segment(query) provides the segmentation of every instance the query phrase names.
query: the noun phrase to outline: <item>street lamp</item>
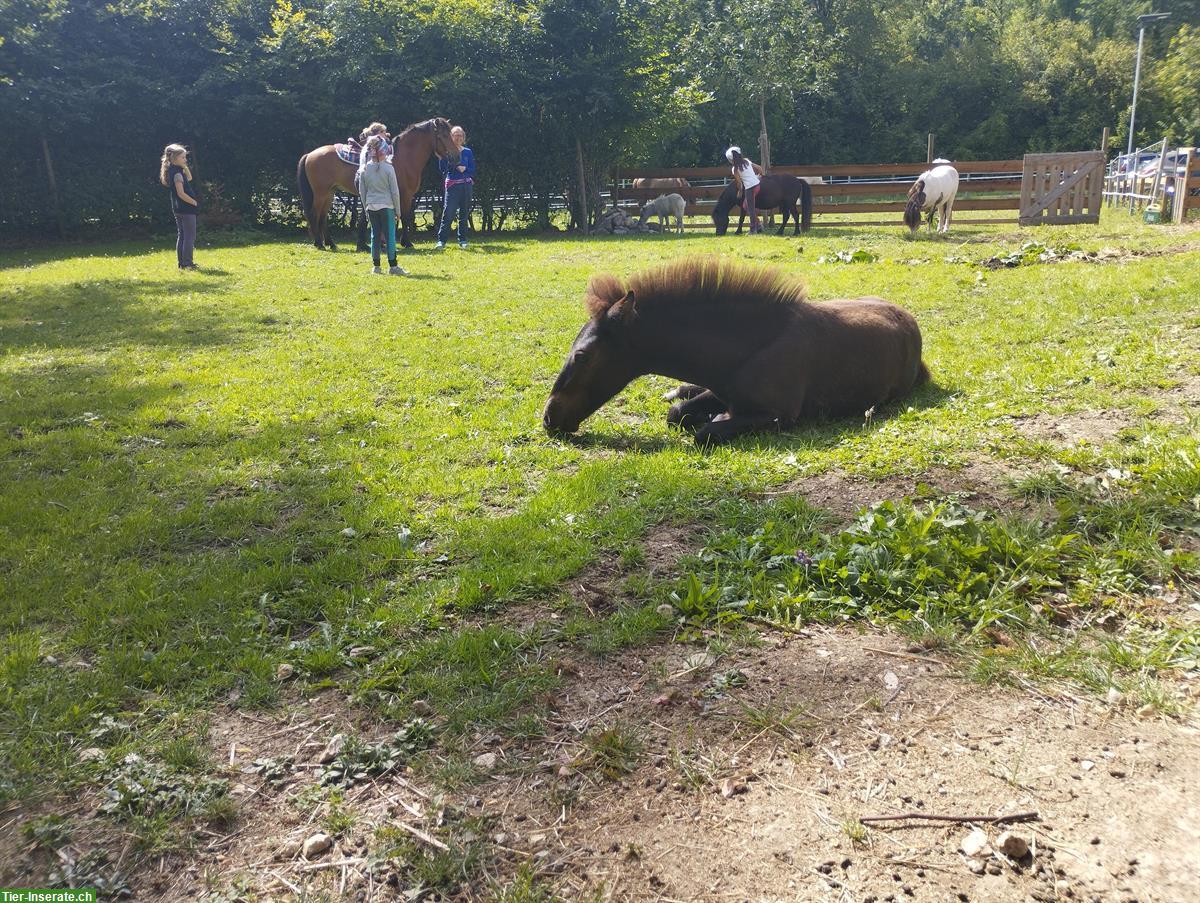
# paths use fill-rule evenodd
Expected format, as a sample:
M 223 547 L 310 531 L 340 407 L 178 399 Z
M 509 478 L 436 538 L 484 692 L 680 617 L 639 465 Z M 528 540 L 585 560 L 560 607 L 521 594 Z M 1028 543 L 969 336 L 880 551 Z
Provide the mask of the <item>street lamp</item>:
M 1137 21 L 1139 33 L 1135 67 L 1135 71 L 1127 154 L 1131 154 L 1133 150 L 1135 114 L 1140 75 L 1140 68 L 1144 36 L 1146 25 L 1165 20 L 1170 17 L 1170 13 L 1150 13 L 1137 16 Z

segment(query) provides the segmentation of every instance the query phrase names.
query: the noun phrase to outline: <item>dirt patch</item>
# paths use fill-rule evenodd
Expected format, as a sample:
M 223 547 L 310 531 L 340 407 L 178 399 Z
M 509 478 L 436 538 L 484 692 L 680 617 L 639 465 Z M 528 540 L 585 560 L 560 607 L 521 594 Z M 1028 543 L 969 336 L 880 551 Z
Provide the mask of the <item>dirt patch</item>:
M 1099 445 L 1107 444 L 1117 438 L 1122 431 L 1134 425 L 1134 421 L 1128 412 L 1120 410 L 1102 410 L 1098 411 L 1084 411 L 1065 414 L 1051 414 L 1041 413 L 1025 417 L 1011 418 L 1018 433 L 1028 439 L 1047 441 L 1062 445 L 1073 446 L 1084 444 Z
M 937 468 L 918 475 L 899 475 L 878 479 L 857 476 L 835 469 L 813 476 L 794 480 L 781 489 L 761 493 L 762 499 L 787 495 L 800 495 L 815 507 L 830 511 L 840 522 L 846 522 L 861 510 L 884 501 L 898 501 L 905 498 L 917 499 L 955 497 L 975 507 L 1033 512 L 1038 506 L 1036 502 L 1013 493 L 1011 486 L 1024 474 L 1004 463 L 980 457 L 957 469 Z
M 1168 416 L 1172 416 L 1182 422 L 1200 413 L 1200 374 L 1186 374 L 1181 376 L 1178 384 L 1157 394 L 1162 406 L 1162 412 Z
M 935 658 L 908 654 L 894 637 L 820 629 L 716 659 L 679 647 L 649 650 L 590 666 L 560 695 L 551 723 L 559 727 L 541 750 L 486 788 L 485 804 L 497 814 L 493 838 L 543 866 L 569 900 L 591 894 L 613 900 L 1099 900 L 1186 901 L 1200 881 L 1200 791 L 1193 778 L 1200 765 L 1200 737 L 1192 726 L 1135 716 L 1097 703 L 1051 699 L 1039 694 L 984 689 L 955 680 Z M 1032 843 L 1033 855 L 1017 860 L 985 852 L 969 858 L 958 849 L 973 826 L 914 820 L 862 829 L 859 817 L 904 813 L 992 816 L 1037 811 L 1037 821 L 1009 827 Z M 643 750 L 632 773 L 615 783 L 584 764 L 598 730 L 615 725 L 643 742 Z M 994 848 L 1002 829 L 979 824 Z
M 566 899 L 725 901 L 729 900 L 978 901 L 1191 901 L 1200 878 L 1200 785 L 1200 732 L 1193 726 L 1097 701 L 972 685 L 954 676 L 936 652 L 916 652 L 886 633 L 817 627 L 790 634 L 769 633 L 737 648 L 666 643 L 605 658 L 575 657 L 565 686 L 547 703 L 542 737 L 520 740 L 477 734 L 463 753 L 488 777 L 442 798 L 408 768 L 354 784 L 333 804 L 317 790 L 316 758 L 335 733 L 346 732 L 377 740 L 397 728 L 358 714 L 339 694 L 323 693 L 274 718 L 229 711 L 214 717 L 209 740 L 230 781 L 239 816 L 233 829 L 200 829 L 192 850 L 143 858 L 129 881 L 137 900 L 187 900 L 213 889 L 284 900 L 315 894 L 340 899 L 489 899 L 524 866 Z M 487 876 L 436 896 L 388 860 L 380 831 L 413 838 L 414 849 L 439 852 L 438 843 L 473 843 Z M 1036 821 L 1006 826 L 912 820 L 862 826 L 861 817 L 902 814 L 993 817 L 1036 811 Z M 53 860 L 6 841 L 5 880 L 44 878 Z M 81 811 L 78 834 L 116 858 L 124 842 L 119 832 Z M 999 853 L 999 836 L 1007 827 L 1032 844 L 1032 855 L 1013 859 Z M 306 860 L 296 845 L 326 829 L 333 834 L 330 848 Z M 275 782 L 251 767 L 268 757 L 296 763 Z M 990 847 L 969 857 L 960 848 L 977 826 Z M 470 833 L 454 835 L 452 812 L 470 814 Z M 24 817 L 6 821 L 5 837 L 18 838 Z

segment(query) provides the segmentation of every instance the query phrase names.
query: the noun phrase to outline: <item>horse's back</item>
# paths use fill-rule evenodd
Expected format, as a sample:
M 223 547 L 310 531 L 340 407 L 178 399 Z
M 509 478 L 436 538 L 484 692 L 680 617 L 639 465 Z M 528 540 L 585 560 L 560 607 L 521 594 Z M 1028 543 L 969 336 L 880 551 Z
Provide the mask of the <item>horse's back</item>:
M 837 299 L 808 305 L 792 334 L 801 347 L 794 348 L 806 369 L 803 381 L 806 387 L 803 414 L 823 414 L 834 415 L 857 412 L 904 395 L 920 383 L 923 373 L 921 332 L 916 320 L 906 309 L 878 297 L 866 297 L 855 299 Z
M 932 200 L 940 196 L 947 198 L 955 194 L 959 184 L 959 173 L 951 164 L 942 164 L 933 167 L 921 177 L 925 182 L 925 191 L 926 197 Z

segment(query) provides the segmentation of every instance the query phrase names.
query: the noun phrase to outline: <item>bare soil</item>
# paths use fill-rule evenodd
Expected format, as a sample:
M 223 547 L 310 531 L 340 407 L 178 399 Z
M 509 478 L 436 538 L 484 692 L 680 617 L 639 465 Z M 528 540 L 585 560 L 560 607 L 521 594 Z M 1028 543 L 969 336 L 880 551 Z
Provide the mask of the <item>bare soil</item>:
M 1200 791 L 1194 779 L 1200 764 L 1200 733 L 1190 725 L 1127 712 L 1118 705 L 1045 696 L 1033 690 L 983 689 L 955 678 L 934 656 L 909 654 L 894 637 L 844 630 L 805 631 L 698 667 L 686 648 L 664 647 L 589 667 L 560 698 L 556 755 L 541 773 L 494 780 L 486 802 L 503 813 L 496 826 L 508 845 L 544 856 L 567 898 L 694 900 L 1193 900 L 1200 881 Z M 860 828 L 859 817 L 905 813 L 986 817 L 1036 811 L 1037 821 L 996 828 L 978 820 L 994 845 L 1003 830 L 1013 830 L 1032 843 L 1032 855 L 1016 861 L 997 853 L 966 857 L 958 848 L 973 826 L 912 819 Z M 645 754 L 634 772 L 618 783 L 576 768 L 590 732 L 618 723 L 645 741 Z M 743 673 L 747 686 L 714 696 L 714 674 Z M 576 786 L 579 800 L 567 809 L 537 799 L 561 801 Z

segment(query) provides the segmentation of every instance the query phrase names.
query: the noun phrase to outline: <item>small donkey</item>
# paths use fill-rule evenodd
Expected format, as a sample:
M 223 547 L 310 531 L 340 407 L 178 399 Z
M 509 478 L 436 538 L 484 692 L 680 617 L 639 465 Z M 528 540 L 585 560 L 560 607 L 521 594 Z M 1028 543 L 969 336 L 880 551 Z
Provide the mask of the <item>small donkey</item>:
M 643 225 L 651 215 L 657 214 L 661 230 L 666 231 L 669 217 L 674 217 L 675 223 L 675 231 L 679 234 L 683 234 L 683 218 L 686 206 L 685 200 L 678 192 L 661 196 L 647 203 L 642 209 L 638 225 Z

